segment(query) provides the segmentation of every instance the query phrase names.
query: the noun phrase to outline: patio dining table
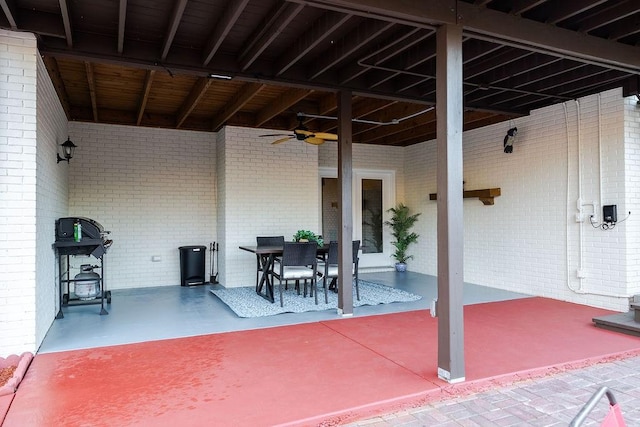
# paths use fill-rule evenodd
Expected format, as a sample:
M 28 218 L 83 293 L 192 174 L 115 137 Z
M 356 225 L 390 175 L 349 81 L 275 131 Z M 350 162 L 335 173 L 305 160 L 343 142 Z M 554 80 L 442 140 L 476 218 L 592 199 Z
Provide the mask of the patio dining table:
M 259 259 L 261 270 L 260 278 L 256 287 L 256 293 L 274 304 L 275 301 L 274 296 L 274 285 L 269 275 L 274 265 L 275 259 L 278 256 L 283 254 L 283 246 L 261 246 L 254 245 L 250 246 L 239 246 L 239 249 L 259 255 L 258 259 Z M 317 249 L 317 254 L 324 256 L 328 252 L 329 245 L 325 244 Z

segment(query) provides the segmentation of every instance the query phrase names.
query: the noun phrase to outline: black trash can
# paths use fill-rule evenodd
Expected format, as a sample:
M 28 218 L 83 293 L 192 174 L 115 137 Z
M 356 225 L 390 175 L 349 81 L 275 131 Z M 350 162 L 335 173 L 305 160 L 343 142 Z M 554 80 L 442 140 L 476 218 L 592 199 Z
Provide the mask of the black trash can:
M 185 246 L 179 247 L 180 257 L 181 286 L 186 286 L 201 285 L 205 283 L 205 270 L 206 250 L 206 246 Z

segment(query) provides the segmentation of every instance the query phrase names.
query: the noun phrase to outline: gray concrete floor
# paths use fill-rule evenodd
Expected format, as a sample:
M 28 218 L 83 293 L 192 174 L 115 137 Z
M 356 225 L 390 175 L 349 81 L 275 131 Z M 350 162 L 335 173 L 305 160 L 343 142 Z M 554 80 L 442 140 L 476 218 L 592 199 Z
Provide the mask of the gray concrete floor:
M 43 353 L 114 345 L 216 333 L 263 328 L 335 319 L 340 317 L 336 310 L 301 313 L 289 313 L 257 318 L 240 318 L 208 290 L 219 285 L 207 285 L 191 287 L 171 286 L 117 290 L 112 290 L 112 303 L 106 306 L 109 315 L 99 315 L 101 305 L 71 306 L 63 308 L 64 318 L 55 320 L 49 330 L 38 352 Z M 401 273 L 391 272 L 359 274 L 361 279 L 396 287 L 423 296 L 419 301 L 358 307 L 354 308 L 354 316 L 364 316 L 425 309 L 429 309 L 431 302 L 437 295 L 436 277 L 410 272 Z M 470 304 L 526 297 L 526 295 L 465 283 L 463 304 Z

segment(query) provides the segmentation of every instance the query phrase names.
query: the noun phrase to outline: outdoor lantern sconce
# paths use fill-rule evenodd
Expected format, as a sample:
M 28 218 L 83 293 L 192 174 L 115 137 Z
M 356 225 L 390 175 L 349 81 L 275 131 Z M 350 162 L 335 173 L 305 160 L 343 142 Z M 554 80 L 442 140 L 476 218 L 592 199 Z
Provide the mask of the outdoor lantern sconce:
M 67 141 L 61 144 L 63 151 L 64 157 L 61 157 L 59 153 L 57 153 L 57 163 L 60 163 L 61 161 L 65 161 L 69 164 L 69 160 L 74 157 L 73 156 L 75 151 L 76 146 L 68 137 Z
M 512 127 L 514 128 L 509 129 L 503 141 L 504 153 L 512 153 L 513 151 L 513 144 L 515 141 L 518 130 L 517 127 Z

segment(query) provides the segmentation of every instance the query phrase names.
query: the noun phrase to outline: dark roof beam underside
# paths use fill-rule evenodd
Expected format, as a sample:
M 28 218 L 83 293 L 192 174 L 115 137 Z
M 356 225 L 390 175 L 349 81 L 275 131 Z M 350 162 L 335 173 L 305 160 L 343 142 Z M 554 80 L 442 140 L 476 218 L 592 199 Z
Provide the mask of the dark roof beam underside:
M 161 55 L 161 61 L 165 61 L 172 45 L 186 7 L 188 0 L 180 0 L 175 2 L 174 8 L 169 22 L 169 26 L 165 35 L 162 48 Z
M 400 134 L 414 128 L 431 123 L 435 123 L 436 119 L 435 109 L 423 114 L 395 124 L 371 127 L 357 134 L 360 139 L 371 142 L 390 137 L 394 135 Z M 423 110 L 425 106 L 421 106 Z M 417 112 L 421 111 L 419 108 Z
M 32 32 L 40 36 L 51 37 L 62 40 L 65 40 L 64 48 L 67 48 L 66 42 L 67 38 L 65 31 L 64 25 L 58 14 L 36 11 L 28 11 L 21 8 L 20 15 L 20 21 L 19 30 Z
M 127 7 L 127 0 L 120 0 L 119 3 L 118 26 L 118 36 L 117 49 L 118 53 L 122 54 L 124 49 L 125 28 Z
M 382 21 L 375 20 L 373 21 L 364 21 L 364 23 L 351 31 L 344 37 L 340 40 L 328 51 L 324 52 L 315 60 L 308 66 L 315 71 L 310 73 L 309 78 L 311 80 L 315 79 L 353 54 L 359 49 L 366 45 L 391 28 L 395 24 Z
M 222 43 L 238 20 L 242 12 L 250 0 L 235 0 L 233 1 L 229 1 L 225 9 L 216 23 L 214 27 L 214 30 L 209 37 L 203 52 L 203 66 L 207 66 L 216 54 Z
M 434 31 L 415 28 L 408 31 L 406 28 L 402 28 L 390 36 L 385 42 L 381 43 L 381 47 L 377 47 L 373 50 L 361 58 L 355 63 L 347 65 L 338 71 L 338 79 L 341 84 L 345 84 L 365 73 L 371 69 L 368 64 L 380 65 L 390 60 L 423 41 L 432 35 Z
M 408 51 L 387 64 L 377 65 L 376 70 L 368 74 L 368 84 L 372 87 L 376 87 L 400 75 L 404 71 L 410 71 L 418 66 L 435 58 L 436 56 L 436 48 L 435 37 L 429 37 L 428 39 L 414 46 Z
M 301 11 L 304 7 L 303 5 L 285 2 L 279 2 L 269 13 L 265 20 L 261 23 L 256 32 L 254 32 L 248 41 L 244 43 L 245 49 L 240 53 L 238 58 L 241 70 L 246 71 L 256 60 Z
M 600 69 L 592 66 L 569 61 L 555 62 L 546 68 L 549 73 L 536 73 L 538 72 L 524 73 L 518 77 L 507 79 L 497 95 L 494 91 L 488 91 L 483 95 L 481 90 L 477 96 L 466 99 L 469 105 L 474 105 L 482 100 L 486 102 L 493 102 L 498 96 L 502 100 L 496 104 L 501 103 L 510 102 L 528 95 L 539 96 L 545 99 L 551 97 L 555 97 L 561 101 L 566 101 L 568 97 L 558 94 L 549 94 L 548 91 L 569 82 L 581 79 Z
M 0 0 L 0 7 L 4 13 L 10 26 L 12 30 L 17 30 L 18 26 L 17 25 L 17 14 L 14 0 Z
M 397 101 L 382 99 L 365 98 L 357 100 L 353 104 L 352 115 L 354 119 L 364 119 L 370 115 L 388 108 L 397 103 Z M 328 132 L 337 130 L 337 120 L 327 122 L 321 129 L 321 131 Z M 353 124 L 357 126 L 357 122 Z
M 70 17 L 68 5 L 66 0 L 59 0 L 59 4 L 64 28 L 65 32 L 65 36 L 67 43 L 67 47 L 73 47 L 73 35 L 72 33 Z
M 484 90 L 491 86 L 514 78 L 521 74 L 528 73 L 531 75 L 534 70 L 547 66 L 556 62 L 561 61 L 561 58 L 545 55 L 528 53 L 515 61 L 497 68 L 488 67 L 485 72 L 476 67 L 468 73 L 464 71 L 464 79 L 479 84 L 480 86 L 466 91 L 465 95 Z
M 351 15 L 332 11 L 328 11 L 317 20 L 311 24 L 310 28 L 303 34 L 297 38 L 295 44 L 286 49 L 284 55 L 278 60 L 275 69 L 275 74 L 280 75 L 284 73 L 299 61 L 312 50 L 323 42 L 350 19 Z
M 546 53 L 554 52 L 571 58 L 632 73 L 640 72 L 640 47 L 627 45 L 584 34 L 543 23 L 537 22 L 464 2 L 456 2 L 457 10 L 449 10 L 448 2 L 382 2 L 377 0 L 293 0 L 320 7 L 326 7 L 367 16 L 375 16 L 385 20 L 419 26 L 432 26 L 437 23 L 462 23 L 467 34 L 513 46 Z M 632 1 L 628 3 L 639 4 Z
M 556 24 L 586 11 L 606 2 L 608 0 L 581 0 L 580 2 L 570 1 L 559 2 L 554 6 L 553 10 L 547 18 L 546 23 L 551 24 Z
M 579 27 L 579 31 L 587 33 L 596 29 L 615 22 L 619 20 L 632 15 L 640 11 L 640 3 L 636 0 L 627 1 L 611 7 L 581 22 Z
M 511 13 L 515 15 L 520 15 L 546 2 L 548 0 L 516 0 L 511 2 Z
M 619 40 L 632 35 L 640 33 L 640 14 L 635 16 L 631 16 L 619 21 L 612 27 L 608 37 L 611 40 Z

